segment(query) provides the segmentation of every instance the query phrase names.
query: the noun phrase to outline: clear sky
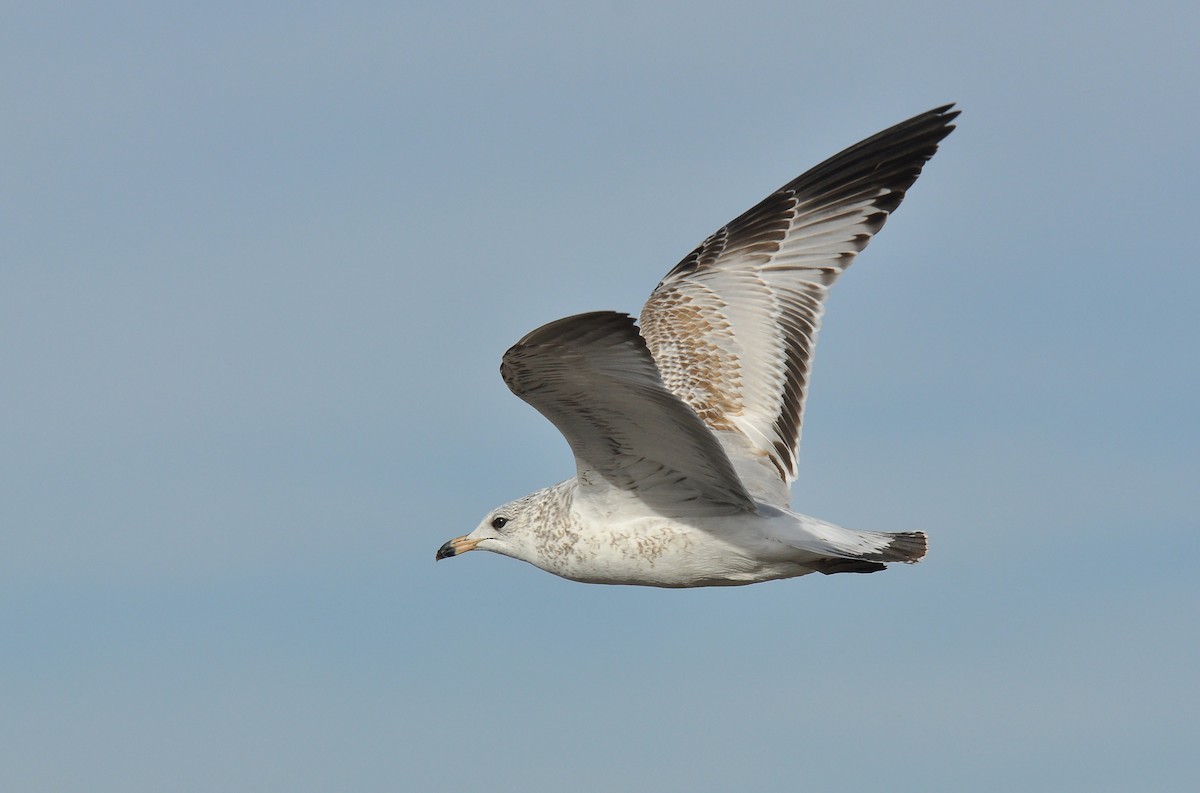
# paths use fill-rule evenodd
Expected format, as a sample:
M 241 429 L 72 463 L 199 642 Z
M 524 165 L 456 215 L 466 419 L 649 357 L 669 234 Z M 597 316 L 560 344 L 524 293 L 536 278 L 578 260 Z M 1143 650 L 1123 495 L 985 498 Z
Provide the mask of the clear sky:
M 1200 716 L 1198 263 L 1200 14 L 1194 3 L 627 3 L 13 3 L 0 10 L 0 783 L 4 791 L 747 791 L 762 790 L 1193 791 Z M 737 589 L 678 591 L 578 585 L 482 552 L 434 565 L 438 545 L 474 527 L 490 507 L 572 474 L 570 453 L 552 426 L 505 390 L 496 370 L 503 350 L 532 327 L 592 308 L 636 311 L 661 275 L 707 234 L 807 167 L 883 127 L 950 100 L 964 115 L 893 220 L 834 290 L 819 347 L 794 506 L 849 527 L 929 532 L 928 560 L 869 576 L 816 576 Z

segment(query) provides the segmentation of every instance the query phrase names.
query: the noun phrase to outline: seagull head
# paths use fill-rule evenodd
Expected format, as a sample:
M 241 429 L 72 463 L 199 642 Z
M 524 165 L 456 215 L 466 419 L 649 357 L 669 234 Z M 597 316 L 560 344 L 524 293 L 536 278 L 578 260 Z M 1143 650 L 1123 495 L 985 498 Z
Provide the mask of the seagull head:
M 468 534 L 449 540 L 438 549 L 435 558 L 439 560 L 459 555 L 476 549 L 485 550 L 520 559 L 528 559 L 526 544 L 530 538 L 531 518 L 536 515 L 530 508 L 528 496 L 498 507 L 489 512 L 476 528 Z

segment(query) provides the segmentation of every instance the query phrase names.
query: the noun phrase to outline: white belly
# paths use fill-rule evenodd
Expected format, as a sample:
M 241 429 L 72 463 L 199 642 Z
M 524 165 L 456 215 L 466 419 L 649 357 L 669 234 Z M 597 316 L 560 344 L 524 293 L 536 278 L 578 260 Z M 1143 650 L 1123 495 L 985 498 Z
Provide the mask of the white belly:
M 586 583 L 613 583 L 669 587 L 686 587 L 747 584 L 802 575 L 813 571 L 799 563 L 796 550 L 767 539 L 761 533 L 713 525 L 713 531 L 662 518 L 646 518 L 562 538 L 557 547 L 544 548 L 537 565 L 556 575 Z M 727 519 L 705 519 L 716 524 Z

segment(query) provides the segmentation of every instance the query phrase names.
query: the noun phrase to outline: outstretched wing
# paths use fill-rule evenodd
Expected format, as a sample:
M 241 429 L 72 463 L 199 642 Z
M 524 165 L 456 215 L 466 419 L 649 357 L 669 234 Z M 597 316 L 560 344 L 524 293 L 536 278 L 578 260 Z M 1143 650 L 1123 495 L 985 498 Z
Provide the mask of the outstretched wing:
M 641 313 L 641 329 L 667 388 L 695 411 L 721 442 L 750 493 L 770 503 L 787 506 L 789 485 L 794 479 L 805 397 L 823 303 L 829 288 L 895 210 L 959 115 L 947 105 L 917 116 L 858 143 L 804 173 L 711 236 L 672 269 L 651 294 Z
M 755 504 L 739 480 L 723 448 L 696 414 L 665 386 L 632 317 L 614 312 L 593 312 L 550 322 L 524 337 L 505 353 L 500 373 L 511 390 L 550 420 L 566 438 L 575 456 L 581 494 L 591 498 L 634 498 L 649 511 L 674 516 L 729 514 L 756 509 Z

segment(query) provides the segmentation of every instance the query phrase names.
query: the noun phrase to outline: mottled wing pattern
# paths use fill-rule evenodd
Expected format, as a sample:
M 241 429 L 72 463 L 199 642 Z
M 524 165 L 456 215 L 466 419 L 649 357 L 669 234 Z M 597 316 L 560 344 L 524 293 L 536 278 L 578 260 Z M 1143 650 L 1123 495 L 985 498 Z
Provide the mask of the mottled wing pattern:
M 731 514 L 756 509 L 753 501 L 742 485 L 721 445 L 697 415 L 665 386 L 632 317 L 614 312 L 596 312 L 560 319 L 531 332 L 505 353 L 500 374 L 512 391 L 551 421 L 565 437 L 575 455 L 580 492 L 590 498 L 636 498 L 650 511 L 674 516 Z
M 786 507 L 789 485 L 795 478 L 805 394 L 824 300 L 830 287 L 895 210 L 959 115 L 948 105 L 917 116 L 858 143 L 803 174 L 712 235 L 671 270 L 654 291 L 641 312 L 641 329 L 665 384 L 715 432 L 752 495 Z

